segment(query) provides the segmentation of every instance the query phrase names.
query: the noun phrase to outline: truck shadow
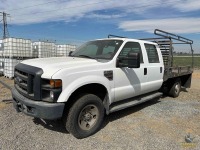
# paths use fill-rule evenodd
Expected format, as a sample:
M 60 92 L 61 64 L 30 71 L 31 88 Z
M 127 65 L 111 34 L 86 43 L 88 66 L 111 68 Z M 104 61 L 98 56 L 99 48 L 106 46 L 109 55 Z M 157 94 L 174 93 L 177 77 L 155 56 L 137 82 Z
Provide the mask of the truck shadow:
M 139 104 L 139 105 L 128 108 L 112 113 L 109 115 L 105 116 L 104 122 L 103 123 L 101 129 L 106 127 L 109 123 L 110 122 L 114 121 L 127 116 L 131 114 L 139 111 L 143 109 L 152 105 L 154 105 L 160 102 L 158 98 L 150 101 L 144 102 L 146 103 Z M 68 134 L 70 133 L 65 129 L 65 128 L 63 123 L 61 119 L 59 120 L 48 120 L 44 119 L 34 118 L 33 121 L 36 125 L 40 125 L 47 129 L 54 131 L 63 133 Z
M 170 98 L 174 98 L 168 95 L 170 94 L 166 93 L 163 93 L 162 98 L 161 96 L 162 99 L 167 97 Z M 180 92 L 188 93 L 188 88 L 181 87 L 181 91 Z
M 188 89 L 183 87 L 181 88 L 181 92 L 188 92 Z
M 54 131 L 63 133 L 67 134 L 69 133 L 65 128 L 63 123 L 61 119 L 59 120 L 48 120 L 44 119 L 34 118 L 33 121 L 36 125 L 40 125 L 47 129 Z
M 129 115 L 137 112 L 143 109 L 152 105 L 154 105 L 160 102 L 160 99 L 158 98 L 151 100 L 140 104 L 135 106 L 130 107 L 116 112 L 110 114 L 106 116 L 105 115 L 104 124 L 103 122 L 102 128 L 106 127 L 109 123 L 110 122 L 112 122 L 121 118 L 125 117 Z

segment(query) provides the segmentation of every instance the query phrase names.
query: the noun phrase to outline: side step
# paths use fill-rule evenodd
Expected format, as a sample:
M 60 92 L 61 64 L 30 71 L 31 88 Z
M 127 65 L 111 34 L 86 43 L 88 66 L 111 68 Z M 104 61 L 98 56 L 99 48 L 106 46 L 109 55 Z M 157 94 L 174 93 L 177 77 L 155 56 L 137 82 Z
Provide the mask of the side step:
M 147 101 L 151 100 L 155 98 L 157 98 L 163 95 L 163 93 L 159 92 L 154 93 L 156 92 L 148 94 L 147 94 L 140 96 L 135 97 L 125 100 L 123 100 L 119 102 L 113 103 L 110 107 L 109 113 L 110 113 L 120 110 L 130 107 L 134 106 Z

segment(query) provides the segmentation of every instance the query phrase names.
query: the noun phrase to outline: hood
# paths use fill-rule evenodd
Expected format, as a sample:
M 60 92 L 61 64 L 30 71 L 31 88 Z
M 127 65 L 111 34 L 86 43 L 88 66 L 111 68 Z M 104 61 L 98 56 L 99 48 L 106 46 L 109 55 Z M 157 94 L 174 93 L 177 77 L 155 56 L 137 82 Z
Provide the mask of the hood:
M 97 63 L 100 63 L 97 60 L 93 59 L 82 58 L 74 57 L 53 57 L 49 58 L 45 58 L 31 59 L 23 61 L 21 63 L 32 66 L 37 67 L 43 69 L 43 73 L 42 77 L 47 78 L 51 78 L 52 75 L 58 71 L 64 68 L 71 68 L 81 66 L 85 66 Z

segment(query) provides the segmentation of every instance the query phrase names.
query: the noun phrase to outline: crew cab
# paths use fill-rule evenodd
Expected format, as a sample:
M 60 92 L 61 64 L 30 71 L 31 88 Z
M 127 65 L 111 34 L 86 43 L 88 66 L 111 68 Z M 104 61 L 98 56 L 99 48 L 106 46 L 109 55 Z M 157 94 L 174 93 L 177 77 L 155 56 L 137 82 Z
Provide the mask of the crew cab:
M 181 67 L 173 67 L 171 59 L 172 57 L 172 39 L 180 41 L 187 44 L 192 44 L 191 40 L 160 30 L 156 29 L 154 33 L 161 36 L 166 40 L 156 39 L 141 40 L 115 36 L 110 36 L 105 39 L 100 39 L 88 42 L 81 46 L 68 57 L 42 58 L 26 60 L 21 62 L 15 67 L 14 88 L 12 89 L 13 103 L 16 110 L 25 114 L 33 117 L 51 120 L 62 118 L 64 122 L 66 129 L 77 138 L 85 138 L 97 132 L 100 128 L 105 114 L 109 114 L 113 112 L 127 108 L 161 96 L 165 93 L 173 97 L 177 97 L 181 90 L 181 86 L 189 88 L 191 83 L 192 67 L 187 66 L 185 70 Z

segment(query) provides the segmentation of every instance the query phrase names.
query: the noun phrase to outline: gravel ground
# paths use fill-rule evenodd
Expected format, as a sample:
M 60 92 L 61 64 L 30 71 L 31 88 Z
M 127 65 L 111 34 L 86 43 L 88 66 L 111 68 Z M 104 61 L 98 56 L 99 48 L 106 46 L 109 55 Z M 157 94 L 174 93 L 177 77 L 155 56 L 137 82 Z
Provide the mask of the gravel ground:
M 200 94 L 199 90 L 200 86 L 200 71 L 196 70 L 193 76 L 192 84 L 192 88 L 187 90 L 183 90 L 178 98 L 174 99 L 169 97 L 164 97 L 160 99 L 147 102 L 138 106 L 126 109 L 112 114 L 106 117 L 101 130 L 94 135 L 85 139 L 79 140 L 75 138 L 67 132 L 61 122 L 62 121 L 48 121 L 32 118 L 21 113 L 17 113 L 12 106 L 11 95 L 10 91 L 0 84 L 0 150 L 31 150 L 40 149 L 42 150 L 53 149 L 113 149 L 118 150 L 123 149 L 146 150 L 144 149 L 154 150 L 156 149 L 165 150 L 193 149 L 200 150 Z M 190 133 L 194 139 L 192 143 L 185 143 L 185 136 Z M 13 84 L 13 80 L 9 80 L 1 76 L 0 80 L 3 80 L 11 85 Z

